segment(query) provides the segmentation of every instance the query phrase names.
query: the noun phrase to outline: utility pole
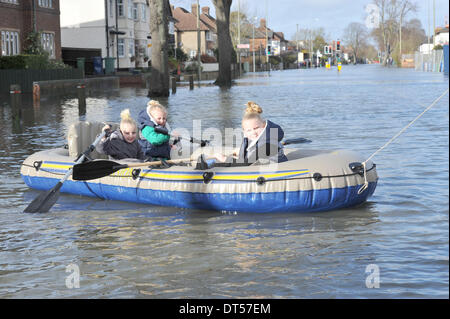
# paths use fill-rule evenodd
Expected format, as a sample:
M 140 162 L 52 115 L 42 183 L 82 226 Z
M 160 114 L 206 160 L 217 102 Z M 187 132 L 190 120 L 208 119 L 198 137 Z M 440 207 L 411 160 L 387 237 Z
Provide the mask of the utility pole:
M 197 0 L 197 43 L 198 53 L 197 57 L 198 67 L 198 85 L 200 88 L 201 72 L 201 47 L 200 28 L 200 19 L 199 17 L 200 13 L 199 0 Z
M 266 35 L 266 67 L 268 68 L 269 74 L 270 72 L 270 67 L 268 51 L 268 40 L 269 42 L 268 35 L 268 12 L 267 8 L 268 8 L 267 4 L 267 0 L 266 0 L 265 5 L 266 3 L 266 23 L 265 27 Z
M 435 0 L 433 0 L 433 48 L 436 44 L 435 37 L 436 33 L 435 22 Z
M 239 76 L 241 76 L 241 58 L 240 49 L 239 47 L 241 38 L 240 35 L 240 0 L 238 0 L 238 35 L 238 45 L 237 49 L 238 55 L 238 60 Z
M 255 19 L 253 26 L 253 40 L 252 44 L 253 58 L 253 72 L 255 72 L 255 25 L 257 18 L 258 17 L 254 17 L 254 21 Z

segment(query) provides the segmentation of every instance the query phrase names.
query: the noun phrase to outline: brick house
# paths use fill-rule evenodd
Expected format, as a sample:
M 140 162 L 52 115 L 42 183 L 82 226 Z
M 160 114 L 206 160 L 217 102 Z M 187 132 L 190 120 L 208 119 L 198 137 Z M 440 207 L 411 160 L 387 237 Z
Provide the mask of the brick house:
M 175 24 L 175 39 L 176 47 L 182 49 L 190 58 L 194 58 L 197 54 L 198 47 L 197 40 L 197 4 L 192 4 L 191 12 L 189 12 L 183 8 L 179 7 L 175 8 L 171 6 L 173 18 L 177 20 Z M 214 56 L 214 49 L 217 48 L 217 37 L 216 20 L 209 13 L 209 7 L 202 7 L 202 12 L 199 17 L 200 45 L 200 50 L 201 54 L 206 54 L 210 56 Z
M 1 48 L 0 55 L 5 56 L 15 55 L 23 53 L 27 46 L 26 40 L 29 34 L 34 31 L 41 33 L 41 42 L 43 47 L 49 54 L 50 58 L 60 60 L 61 56 L 60 10 L 59 5 L 59 0 L 0 0 L 0 28 Z

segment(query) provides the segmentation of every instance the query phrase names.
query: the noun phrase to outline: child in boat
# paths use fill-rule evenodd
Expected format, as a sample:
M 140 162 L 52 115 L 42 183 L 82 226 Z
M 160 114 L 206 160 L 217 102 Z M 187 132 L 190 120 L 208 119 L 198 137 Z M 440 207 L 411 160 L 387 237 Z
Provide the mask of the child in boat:
M 215 162 L 213 166 L 246 166 L 258 162 L 262 164 L 272 162 L 276 162 L 280 163 L 288 160 L 283 151 L 283 147 L 280 143 L 284 136 L 284 132 L 280 126 L 269 120 L 265 120 L 261 117 L 262 109 L 257 103 L 249 101 L 247 105 L 242 121 L 242 126 L 244 138 L 240 148 L 238 152 L 233 153 L 234 160 L 230 157 L 223 154 L 215 154 L 214 157 L 219 163 Z M 197 168 L 204 169 L 208 168 L 208 164 L 206 164 L 203 156 L 199 156 Z
M 158 101 L 152 100 L 148 102 L 148 103 L 146 108 L 139 113 L 138 122 L 139 129 L 142 137 L 139 141 L 140 144 L 146 157 L 150 157 L 156 159 L 170 159 L 170 155 L 171 145 L 169 144 L 170 136 L 168 133 L 169 130 L 167 122 L 167 117 L 168 113 L 165 107 L 161 105 Z
M 96 147 L 96 149 L 99 153 L 106 154 L 112 159 L 120 160 L 123 159 L 135 159 L 142 160 L 145 158 L 137 139 L 137 127 L 136 123 L 131 116 L 129 109 L 125 109 L 120 113 L 121 120 L 119 129 L 112 132 L 106 137 L 104 137 Z M 110 125 L 105 125 L 102 130 L 106 131 L 111 129 Z

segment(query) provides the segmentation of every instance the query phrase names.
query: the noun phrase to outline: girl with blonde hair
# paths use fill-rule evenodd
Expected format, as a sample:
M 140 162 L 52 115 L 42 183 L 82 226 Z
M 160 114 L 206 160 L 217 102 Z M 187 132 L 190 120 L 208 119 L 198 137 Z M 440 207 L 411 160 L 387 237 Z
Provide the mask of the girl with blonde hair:
M 282 149 L 281 141 L 284 136 L 284 130 L 278 125 L 269 120 L 265 120 L 261 117 L 262 109 L 256 102 L 248 101 L 242 121 L 242 126 L 244 138 L 239 151 L 239 160 L 242 162 L 251 164 L 259 160 L 264 159 L 280 163 L 288 160 Z
M 280 126 L 269 120 L 264 120 L 261 115 L 263 111 L 261 107 L 253 101 L 247 102 L 245 111 L 241 122 L 244 137 L 243 141 L 238 152 L 233 154 L 234 159 L 221 154 L 215 154 L 214 158 L 225 164 L 218 163 L 214 163 L 214 166 L 245 166 L 253 164 L 257 162 L 264 164 L 270 162 L 276 162 L 280 163 L 288 160 L 284 153 L 281 141 L 284 136 L 284 132 Z M 198 167 L 201 169 L 211 168 L 206 164 L 205 158 L 198 158 Z
M 120 113 L 121 121 L 118 129 L 112 132 L 103 138 L 97 146 L 96 149 L 99 153 L 106 154 L 113 159 L 119 160 L 129 158 L 143 160 L 145 155 L 142 151 L 137 139 L 137 127 L 136 123 L 132 117 L 129 109 L 125 109 Z M 110 125 L 105 125 L 102 130 L 110 131 L 111 129 Z
M 138 120 L 138 125 L 142 138 L 139 142 L 146 157 L 149 157 L 161 159 L 170 159 L 170 153 L 171 147 L 169 143 L 170 137 L 168 133 L 169 129 L 167 122 L 167 117 L 168 113 L 166 108 L 157 101 L 151 99 L 148 103 L 146 108 L 139 113 Z

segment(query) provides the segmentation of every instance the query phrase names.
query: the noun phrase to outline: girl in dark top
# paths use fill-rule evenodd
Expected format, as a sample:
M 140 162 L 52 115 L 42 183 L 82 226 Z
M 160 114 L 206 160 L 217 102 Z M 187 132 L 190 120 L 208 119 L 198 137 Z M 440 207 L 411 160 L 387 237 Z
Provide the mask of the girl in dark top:
M 111 158 L 118 160 L 131 158 L 132 159 L 144 160 L 144 154 L 137 140 L 137 127 L 136 123 L 131 116 L 129 109 L 121 111 L 121 120 L 119 129 L 112 132 L 108 136 L 103 138 L 97 146 L 96 149 L 99 153 L 106 154 Z M 110 125 L 105 125 L 102 130 L 111 130 Z
M 284 132 L 280 126 L 269 120 L 265 120 L 261 117 L 262 109 L 259 105 L 254 102 L 248 102 L 242 121 L 242 126 L 244 138 L 239 151 L 235 151 L 232 157 L 221 154 L 215 154 L 213 157 L 217 160 L 212 166 L 245 166 L 253 164 L 257 162 L 261 164 L 267 164 L 271 162 L 280 163 L 288 160 L 284 153 L 281 143 L 280 143 L 284 136 Z M 204 157 L 200 156 L 197 162 L 198 169 L 205 169 L 210 168 L 206 162 Z

